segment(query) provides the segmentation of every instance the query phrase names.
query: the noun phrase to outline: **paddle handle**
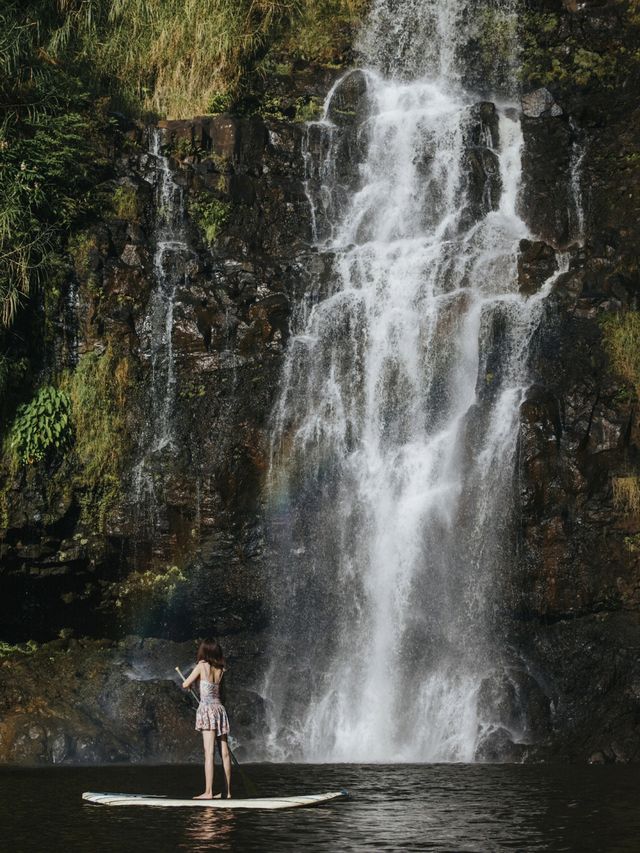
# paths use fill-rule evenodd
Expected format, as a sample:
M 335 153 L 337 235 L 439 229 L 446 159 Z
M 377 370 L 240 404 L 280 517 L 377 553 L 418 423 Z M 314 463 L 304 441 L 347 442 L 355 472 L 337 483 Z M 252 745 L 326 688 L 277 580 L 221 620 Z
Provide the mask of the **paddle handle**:
M 186 679 L 184 675 L 181 671 L 179 667 L 175 666 L 175 670 L 179 675 L 184 683 L 185 680 L 186 682 Z M 193 689 L 194 688 L 189 688 L 189 690 L 191 694 L 198 704 L 200 700 Z

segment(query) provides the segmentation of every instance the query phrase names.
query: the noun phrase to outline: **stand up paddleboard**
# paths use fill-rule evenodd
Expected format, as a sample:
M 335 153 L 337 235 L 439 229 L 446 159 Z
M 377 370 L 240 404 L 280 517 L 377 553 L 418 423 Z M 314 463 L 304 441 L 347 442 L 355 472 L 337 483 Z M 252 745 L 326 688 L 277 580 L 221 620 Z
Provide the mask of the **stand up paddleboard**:
M 252 809 L 275 810 L 313 806 L 348 797 L 347 791 L 343 791 L 297 796 L 242 799 L 215 799 L 209 800 L 187 799 L 173 799 L 162 796 L 138 794 L 84 792 L 81 798 L 89 803 L 112 806 L 134 806 L 206 808 L 231 809 Z

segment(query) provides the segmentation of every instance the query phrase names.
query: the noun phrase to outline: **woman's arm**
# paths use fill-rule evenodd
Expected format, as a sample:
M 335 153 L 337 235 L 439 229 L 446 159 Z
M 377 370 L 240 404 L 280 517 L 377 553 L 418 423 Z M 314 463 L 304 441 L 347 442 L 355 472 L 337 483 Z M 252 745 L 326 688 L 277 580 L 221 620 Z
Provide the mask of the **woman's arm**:
M 184 680 L 182 685 L 183 689 L 188 689 L 195 680 L 201 676 L 201 662 L 199 662 L 192 671 L 190 675 Z

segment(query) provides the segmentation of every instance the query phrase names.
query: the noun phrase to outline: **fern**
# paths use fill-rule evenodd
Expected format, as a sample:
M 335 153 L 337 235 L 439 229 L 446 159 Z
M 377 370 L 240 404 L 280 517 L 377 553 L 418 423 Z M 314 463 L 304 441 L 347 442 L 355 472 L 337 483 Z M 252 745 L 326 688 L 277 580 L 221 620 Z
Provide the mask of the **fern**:
M 70 399 L 64 392 L 50 385 L 41 387 L 32 401 L 19 407 L 11 430 L 10 446 L 22 464 L 27 465 L 43 460 L 51 451 L 66 449 L 71 436 Z

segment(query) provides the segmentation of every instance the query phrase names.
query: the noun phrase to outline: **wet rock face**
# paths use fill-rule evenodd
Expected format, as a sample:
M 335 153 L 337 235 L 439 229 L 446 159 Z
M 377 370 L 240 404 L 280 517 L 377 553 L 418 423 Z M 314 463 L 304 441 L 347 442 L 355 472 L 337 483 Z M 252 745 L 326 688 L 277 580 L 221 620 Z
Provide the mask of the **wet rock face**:
M 34 652 L 5 655 L 0 663 L 0 764 L 145 762 L 182 762 L 200 760 L 202 755 L 202 738 L 195 730 L 195 699 L 182 689 L 174 667 L 189 671 L 195 656 L 194 644 L 134 638 L 128 638 L 120 642 L 60 640 L 44 645 Z M 227 647 L 231 667 L 225 678 L 224 701 L 230 716 L 235 753 L 240 759 L 262 735 L 265 722 L 264 707 L 260 697 L 242 687 L 251 677 L 256 658 L 251 642 L 239 638 Z
M 82 510 L 83 493 L 70 485 L 53 500 L 47 477 L 72 484 L 77 473 L 72 456 L 48 471 L 40 465 L 19 473 L 2 537 L 1 618 L 6 640 L 49 639 L 66 627 L 91 636 L 113 635 L 125 630 L 182 637 L 237 629 L 249 623 L 259 632 L 264 597 L 259 566 L 263 544 L 259 525 L 260 490 L 268 454 L 266 427 L 287 335 L 291 301 L 301 278 L 300 255 L 307 252 L 310 235 L 309 210 L 302 183 L 302 124 L 220 116 L 160 124 L 160 152 L 168 157 L 170 184 L 183 194 L 176 212 L 183 248 L 158 252 L 163 207 L 177 200 L 158 200 L 158 157 L 147 151 L 147 133 L 135 132 L 133 152 L 116 161 L 114 185 L 129 206 L 91 228 L 77 283 L 77 357 L 112 350 L 129 365 L 130 381 L 124 406 L 130 443 L 116 495 L 101 520 Z M 164 572 L 176 565 L 186 578 L 170 601 L 117 602 L 118 586 L 133 572 Z M 175 282 L 170 316 L 160 303 L 161 324 L 153 300 L 163 276 Z M 144 425 L 163 417 L 171 423 L 166 442 L 145 434 Z M 144 457 L 144 488 L 135 483 L 137 467 Z
M 518 272 L 519 290 L 521 294 L 529 296 L 537 292 L 558 270 L 558 263 L 556 253 L 552 247 L 541 241 L 522 240 L 519 247 Z
M 469 202 L 463 216 L 462 227 L 469 227 L 488 213 L 498 208 L 502 186 L 498 157 L 495 152 L 499 145 L 498 114 L 494 104 L 490 102 L 482 102 L 471 107 L 466 133 L 466 146 L 465 166 L 467 195 Z
M 553 247 L 563 249 L 568 270 L 556 277 L 531 354 L 532 385 L 522 406 L 519 446 L 519 558 L 509 582 L 515 641 L 528 670 L 535 673 L 552 713 L 550 727 L 531 721 L 542 756 L 567 757 L 573 760 L 624 761 L 640 759 L 640 697 L 637 690 L 640 634 L 640 560 L 632 544 L 640 526 L 638 515 L 613 503 L 612 479 L 638 467 L 638 407 L 635 392 L 612 370 L 603 340 L 603 321 L 614 312 L 636 309 L 640 286 L 637 268 L 638 220 L 629 207 L 637 203 L 640 181 L 637 169 L 628 167 L 628 152 L 640 145 L 639 125 L 634 120 L 639 80 L 636 64 L 626 68 L 624 89 L 612 88 L 609 79 L 590 68 L 581 78 L 566 76 L 523 97 L 525 147 L 523 153 L 525 180 L 522 209 L 529 226 L 544 242 L 523 242 L 519 263 L 520 291 L 530 295 L 556 271 Z M 557 16 L 556 28 L 539 36 L 547 54 L 580 34 L 582 49 L 613 54 L 612 43 L 623 44 L 637 32 L 624 17 L 624 4 L 579 3 L 533 3 L 533 10 Z

